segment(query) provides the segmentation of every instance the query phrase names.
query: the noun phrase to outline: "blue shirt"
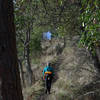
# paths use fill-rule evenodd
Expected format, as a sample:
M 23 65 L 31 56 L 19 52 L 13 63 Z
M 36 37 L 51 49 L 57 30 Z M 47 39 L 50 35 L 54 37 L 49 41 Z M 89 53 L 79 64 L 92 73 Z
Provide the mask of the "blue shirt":
M 53 73 L 51 74 L 54 75 L 54 69 L 52 67 L 48 66 L 46 66 L 43 70 L 43 77 L 45 73 L 45 72 L 49 71 Z
M 51 32 L 47 32 L 47 39 L 50 40 L 51 40 Z
M 52 36 L 52 33 L 48 31 L 49 32 L 44 32 L 43 35 L 43 39 L 50 40 L 51 40 Z

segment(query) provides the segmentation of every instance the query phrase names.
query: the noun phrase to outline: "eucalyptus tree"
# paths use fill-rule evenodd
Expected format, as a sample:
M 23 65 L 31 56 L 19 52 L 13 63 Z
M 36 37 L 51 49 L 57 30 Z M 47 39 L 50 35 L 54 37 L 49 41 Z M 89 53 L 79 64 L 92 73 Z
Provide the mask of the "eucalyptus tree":
M 26 1 L 27 0 L 23 1 L 20 1 L 16 2 L 15 7 L 15 17 L 16 29 L 17 41 L 18 55 L 21 63 L 22 60 L 23 62 L 24 60 L 27 71 L 28 80 L 29 84 L 32 84 L 32 78 L 33 74 L 32 76 L 31 63 L 31 58 L 33 57 L 37 57 L 35 56 L 40 53 L 37 52 L 40 51 L 41 47 L 40 49 L 40 37 L 42 36 L 38 34 L 41 34 L 37 31 L 39 28 L 37 29 L 35 27 L 34 22 L 37 18 L 35 15 L 37 15 L 37 6 L 36 2 L 30 1 Z M 36 30 L 34 32 L 34 29 L 36 29 Z M 36 58 L 32 58 L 34 59 Z M 35 23 L 36 25 L 36 22 Z
M 0 100 L 23 100 L 21 87 L 20 80 L 18 65 L 17 60 L 16 41 L 16 37 L 14 23 L 14 19 L 13 10 L 14 12 L 13 5 L 13 0 L 0 0 Z
M 100 67 L 99 69 L 100 63 L 100 1 L 98 0 L 93 0 L 95 1 L 90 0 L 86 1 L 88 0 L 81 0 L 81 17 L 80 17 L 83 29 L 83 32 L 82 30 L 81 35 L 80 44 L 84 47 L 90 51 L 95 61 L 95 65 L 98 69 L 100 73 Z

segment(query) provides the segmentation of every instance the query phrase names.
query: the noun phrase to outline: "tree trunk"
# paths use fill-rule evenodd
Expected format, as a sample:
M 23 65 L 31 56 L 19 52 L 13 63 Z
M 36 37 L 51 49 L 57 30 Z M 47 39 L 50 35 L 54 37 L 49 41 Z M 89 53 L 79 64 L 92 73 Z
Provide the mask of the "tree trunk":
M 63 48 L 67 47 L 66 46 L 66 35 L 64 38 L 64 44 Z
M 28 26 L 28 29 L 26 33 L 26 37 L 25 48 L 25 59 L 27 72 L 27 80 L 29 85 L 32 85 L 32 73 L 30 61 L 30 48 L 29 44 L 30 40 L 30 28 Z
M 26 59 L 25 57 L 26 63 L 27 75 L 27 80 L 29 85 L 32 85 L 32 72 L 30 62 L 30 58 L 29 53 L 30 55 L 29 44 L 26 49 Z
M 19 64 L 20 73 L 21 75 L 21 79 L 23 87 L 25 87 L 25 83 L 24 74 L 22 63 L 22 61 L 20 60 L 18 60 Z
M 94 56 L 90 51 L 90 55 L 91 54 L 94 61 L 94 65 L 96 68 L 98 73 L 100 74 L 100 47 L 95 47 L 96 53 Z
M 100 73 L 100 47 L 96 47 L 95 49 L 96 51 L 96 55 L 94 57 L 94 64 L 96 67 L 98 72 Z
M 16 43 L 15 31 L 14 24 L 13 6 L 13 0 L 0 0 L 0 100 L 23 100 L 21 87 L 20 80 L 20 76 L 18 66 L 17 60 Z
M 97 53 L 99 64 L 100 62 L 100 46 L 97 46 L 96 49 L 96 55 Z

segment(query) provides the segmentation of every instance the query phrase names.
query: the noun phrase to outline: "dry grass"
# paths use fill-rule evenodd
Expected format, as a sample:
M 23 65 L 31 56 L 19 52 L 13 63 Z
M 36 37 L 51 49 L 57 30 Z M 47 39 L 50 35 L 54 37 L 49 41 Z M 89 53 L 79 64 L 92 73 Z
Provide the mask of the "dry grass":
M 31 88 L 32 89 L 28 89 L 28 93 L 31 98 L 31 99 L 28 100 L 74 100 L 75 96 L 79 93 L 78 92 L 81 88 L 82 87 L 89 83 L 93 81 L 93 76 L 96 76 L 90 70 L 95 70 L 94 66 L 93 65 L 92 61 L 89 60 L 89 56 L 84 49 L 79 49 L 77 45 L 77 42 L 76 44 L 71 42 L 71 40 L 68 40 L 66 48 L 64 50 L 60 56 L 48 55 L 44 55 L 41 59 L 41 65 L 39 65 L 38 69 L 34 71 L 36 76 L 36 79 L 38 76 L 38 80 L 40 76 L 41 78 L 43 67 L 44 67 L 46 62 L 48 61 L 52 61 L 53 65 L 56 70 L 55 74 L 56 74 L 55 80 L 53 84 L 52 83 L 51 93 L 50 95 L 46 95 L 44 94 L 44 90 L 42 80 L 36 82 Z M 89 70 L 85 70 L 84 70 L 81 68 L 87 69 Z M 90 100 L 88 99 L 82 99 L 85 100 Z M 78 100 L 77 98 L 76 100 Z M 38 74 L 39 73 L 41 74 Z

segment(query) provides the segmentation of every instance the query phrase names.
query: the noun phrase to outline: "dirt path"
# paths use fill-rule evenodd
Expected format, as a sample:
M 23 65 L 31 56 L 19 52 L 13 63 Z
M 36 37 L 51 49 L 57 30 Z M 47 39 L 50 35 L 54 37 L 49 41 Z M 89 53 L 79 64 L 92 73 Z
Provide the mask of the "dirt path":
M 42 94 L 38 100 L 54 100 L 55 96 L 55 92 L 54 89 L 51 89 L 51 94 L 45 94 L 44 92 L 43 96 Z

